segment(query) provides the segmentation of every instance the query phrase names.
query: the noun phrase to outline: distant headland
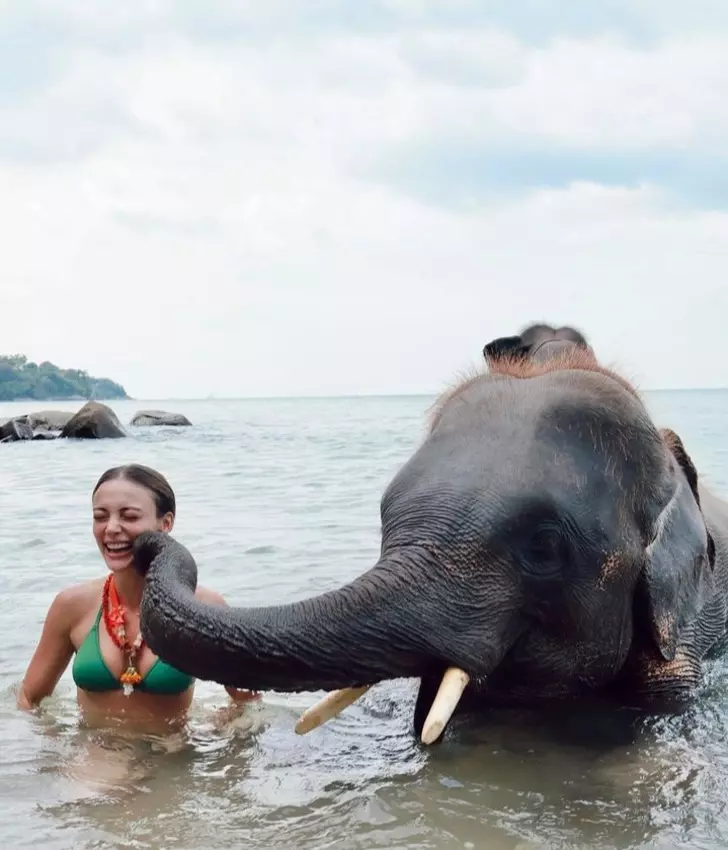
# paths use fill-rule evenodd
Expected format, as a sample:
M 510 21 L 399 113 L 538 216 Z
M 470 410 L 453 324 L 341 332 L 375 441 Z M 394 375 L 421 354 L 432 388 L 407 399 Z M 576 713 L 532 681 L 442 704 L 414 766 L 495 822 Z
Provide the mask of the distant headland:
M 48 361 L 37 363 L 30 361 L 23 354 L 0 355 L 0 401 L 33 400 L 108 400 L 129 398 L 123 386 L 107 378 L 96 378 L 88 375 L 86 371 L 78 369 L 62 369 Z

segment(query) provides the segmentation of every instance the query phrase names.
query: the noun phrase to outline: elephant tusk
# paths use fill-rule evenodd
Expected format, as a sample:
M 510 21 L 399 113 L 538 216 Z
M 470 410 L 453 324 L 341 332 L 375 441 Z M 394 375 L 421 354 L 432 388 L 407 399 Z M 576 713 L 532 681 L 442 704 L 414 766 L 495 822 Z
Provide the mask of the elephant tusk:
M 459 668 L 451 667 L 446 670 L 439 688 L 423 726 L 421 736 L 422 744 L 432 744 L 442 733 L 450 719 L 470 679 L 469 675 Z
M 360 698 L 372 685 L 353 688 L 346 688 L 330 692 L 318 702 L 303 713 L 296 724 L 295 732 L 300 735 L 306 734 L 336 716 L 346 708 Z

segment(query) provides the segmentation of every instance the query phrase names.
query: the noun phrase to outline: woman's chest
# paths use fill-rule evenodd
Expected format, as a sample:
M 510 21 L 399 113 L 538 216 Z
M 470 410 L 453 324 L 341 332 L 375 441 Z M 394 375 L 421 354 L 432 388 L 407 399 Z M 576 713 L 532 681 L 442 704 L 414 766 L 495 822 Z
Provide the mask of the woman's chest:
M 97 608 L 82 618 L 72 632 L 71 640 L 77 652 L 83 644 L 86 652 L 93 651 L 98 655 L 99 659 L 115 677 L 120 676 L 131 665 L 143 676 L 158 659 L 140 637 L 139 620 L 139 613 L 127 612 L 124 618 L 122 629 L 120 623 L 109 616 L 104 616 L 103 609 Z

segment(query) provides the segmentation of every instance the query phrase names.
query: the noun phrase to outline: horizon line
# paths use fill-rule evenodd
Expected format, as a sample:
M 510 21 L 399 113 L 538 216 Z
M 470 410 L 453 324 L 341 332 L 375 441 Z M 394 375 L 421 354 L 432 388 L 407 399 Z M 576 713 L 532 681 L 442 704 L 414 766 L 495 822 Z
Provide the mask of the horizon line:
M 419 391 L 344 393 L 320 394 L 229 395 L 219 395 L 212 393 L 207 395 L 193 396 L 164 396 L 130 397 L 126 399 L 114 399 L 110 401 L 136 401 L 140 402 L 157 401 L 238 401 L 315 400 L 350 399 L 369 398 L 437 398 L 443 390 L 434 390 L 429 392 Z M 686 392 L 723 392 L 728 391 L 728 386 L 709 386 L 705 387 L 656 387 L 639 391 L 645 393 Z
M 153 402 L 252 401 L 326 400 L 347 399 L 406 398 L 436 398 L 443 392 L 434 390 L 429 392 L 420 391 L 416 392 L 375 392 L 353 393 L 313 394 L 235 395 L 218 395 L 214 393 L 192 396 L 129 396 L 125 398 L 94 399 L 104 403 L 123 402 L 136 402 L 140 403 Z M 676 392 L 684 393 L 705 392 L 728 392 L 728 386 L 707 386 L 705 387 L 655 387 L 639 391 L 646 394 Z M 36 404 L 78 402 L 80 399 L 63 398 L 29 399 L 0 399 L 0 404 L 25 403 Z

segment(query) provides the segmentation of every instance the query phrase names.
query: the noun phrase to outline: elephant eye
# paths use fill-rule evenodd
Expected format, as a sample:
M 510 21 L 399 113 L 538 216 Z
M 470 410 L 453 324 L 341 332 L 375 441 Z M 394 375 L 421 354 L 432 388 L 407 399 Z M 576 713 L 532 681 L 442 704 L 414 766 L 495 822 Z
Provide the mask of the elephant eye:
M 556 574 L 564 568 L 569 560 L 570 546 L 561 529 L 554 525 L 539 526 L 529 534 L 525 555 L 525 566 L 528 571 L 540 576 Z

